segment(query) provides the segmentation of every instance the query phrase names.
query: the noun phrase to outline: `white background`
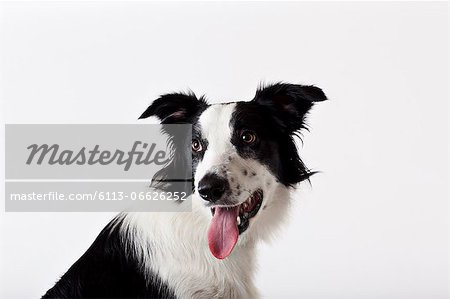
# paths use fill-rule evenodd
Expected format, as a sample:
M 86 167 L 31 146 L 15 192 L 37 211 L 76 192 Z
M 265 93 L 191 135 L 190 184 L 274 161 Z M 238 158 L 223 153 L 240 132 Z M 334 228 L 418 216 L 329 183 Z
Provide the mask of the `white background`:
M 444 298 L 448 296 L 448 43 L 447 5 L 443 3 L 173 3 L 85 3 L 1 4 L 1 48 L 0 83 L 3 120 L 7 123 L 133 123 L 152 100 L 162 93 L 191 89 L 198 94 L 206 93 L 211 101 L 250 100 L 259 82 L 283 81 L 316 85 L 323 88 L 331 100 L 317 105 L 309 119 L 311 132 L 306 134 L 301 154 L 308 166 L 323 172 L 312 177 L 312 187 L 306 183 L 295 197 L 291 220 L 273 244 L 260 246 L 257 284 L 265 298 Z M 37 298 L 49 288 L 87 248 L 112 215 L 107 213 L 7 213 L 1 212 L 1 298 Z

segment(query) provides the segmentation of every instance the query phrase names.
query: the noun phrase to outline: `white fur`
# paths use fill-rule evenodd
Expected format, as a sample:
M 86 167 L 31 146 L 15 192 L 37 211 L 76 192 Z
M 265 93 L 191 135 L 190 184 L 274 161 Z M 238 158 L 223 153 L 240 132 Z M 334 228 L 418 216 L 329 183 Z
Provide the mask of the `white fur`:
M 255 249 L 257 241 L 270 237 L 286 217 L 289 204 L 289 189 L 278 182 L 267 167 L 254 160 L 240 158 L 230 141 L 231 129 L 228 124 L 236 104 L 212 105 L 200 116 L 200 123 L 204 137 L 208 139 L 209 145 L 202 161 L 198 165 L 195 179 L 196 183 L 208 172 L 224 168 L 232 190 L 232 195 L 239 204 L 245 201 L 252 192 L 259 188 L 263 190 L 264 196 L 262 207 L 256 216 L 251 219 L 248 229 L 240 236 L 237 244 L 230 256 L 222 260 L 216 259 L 209 250 L 207 238 L 207 231 L 212 217 L 209 208 L 205 207 L 205 202 L 194 193 L 191 213 L 128 213 L 120 215 L 124 219 L 123 232 L 130 240 L 134 240 L 131 250 L 140 257 L 147 274 L 156 274 L 175 291 L 175 295 L 180 298 L 255 298 L 260 297 L 253 283 L 253 278 L 255 267 Z M 236 184 L 241 184 L 239 191 Z M 244 175 L 243 170 L 248 172 Z
M 233 104 L 226 104 L 212 105 L 202 113 L 199 119 L 199 123 L 202 133 L 202 137 L 208 141 L 207 149 L 202 160 L 198 165 L 196 171 L 195 180 L 196 188 L 198 183 L 205 174 L 209 172 L 218 172 L 220 166 L 227 162 L 227 157 L 236 153 L 235 149 L 230 142 L 231 135 L 230 120 L 236 104 L 232 103 Z

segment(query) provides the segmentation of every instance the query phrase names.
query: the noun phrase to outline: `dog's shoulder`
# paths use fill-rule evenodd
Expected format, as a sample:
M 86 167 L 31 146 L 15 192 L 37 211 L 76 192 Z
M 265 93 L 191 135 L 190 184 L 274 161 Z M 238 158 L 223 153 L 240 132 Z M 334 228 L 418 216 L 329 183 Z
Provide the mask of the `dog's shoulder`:
M 87 251 L 78 259 L 52 288 L 48 290 L 42 298 L 174 298 L 173 292 L 155 275 L 150 274 L 142 269 L 138 259 L 129 248 L 130 246 L 129 241 L 121 234 L 122 218 L 116 217 L 105 227 Z

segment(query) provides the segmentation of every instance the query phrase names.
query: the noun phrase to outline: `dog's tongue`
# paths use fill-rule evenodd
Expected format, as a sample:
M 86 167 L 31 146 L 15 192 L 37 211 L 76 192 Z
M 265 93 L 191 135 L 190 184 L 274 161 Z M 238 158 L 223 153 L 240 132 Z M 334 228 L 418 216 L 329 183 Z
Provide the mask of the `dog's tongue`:
M 211 252 L 216 258 L 220 259 L 224 259 L 230 254 L 238 240 L 239 233 L 237 225 L 237 218 L 239 210 L 239 207 L 226 208 L 216 207 L 215 212 L 208 231 L 208 239 L 209 247 Z

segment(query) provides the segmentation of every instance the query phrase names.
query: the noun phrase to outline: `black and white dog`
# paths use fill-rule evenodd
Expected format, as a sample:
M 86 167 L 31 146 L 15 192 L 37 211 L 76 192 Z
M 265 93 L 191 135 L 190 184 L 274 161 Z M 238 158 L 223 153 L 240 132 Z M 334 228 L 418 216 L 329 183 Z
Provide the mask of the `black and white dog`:
M 86 252 L 42 298 L 255 298 L 259 295 L 252 281 L 255 264 L 255 248 L 257 241 L 269 238 L 286 218 L 290 203 L 290 193 L 296 184 L 309 178 L 312 174 L 305 166 L 299 156 L 294 138 L 299 131 L 305 128 L 305 117 L 315 102 L 327 100 L 325 94 L 318 87 L 279 83 L 259 88 L 252 101 L 209 105 L 204 98 L 198 98 L 193 94 L 167 94 L 154 101 L 141 117 L 157 116 L 164 124 L 179 123 L 189 123 L 193 125 L 193 139 L 187 150 L 192 152 L 194 189 L 191 213 L 122 213 L 109 223 Z

